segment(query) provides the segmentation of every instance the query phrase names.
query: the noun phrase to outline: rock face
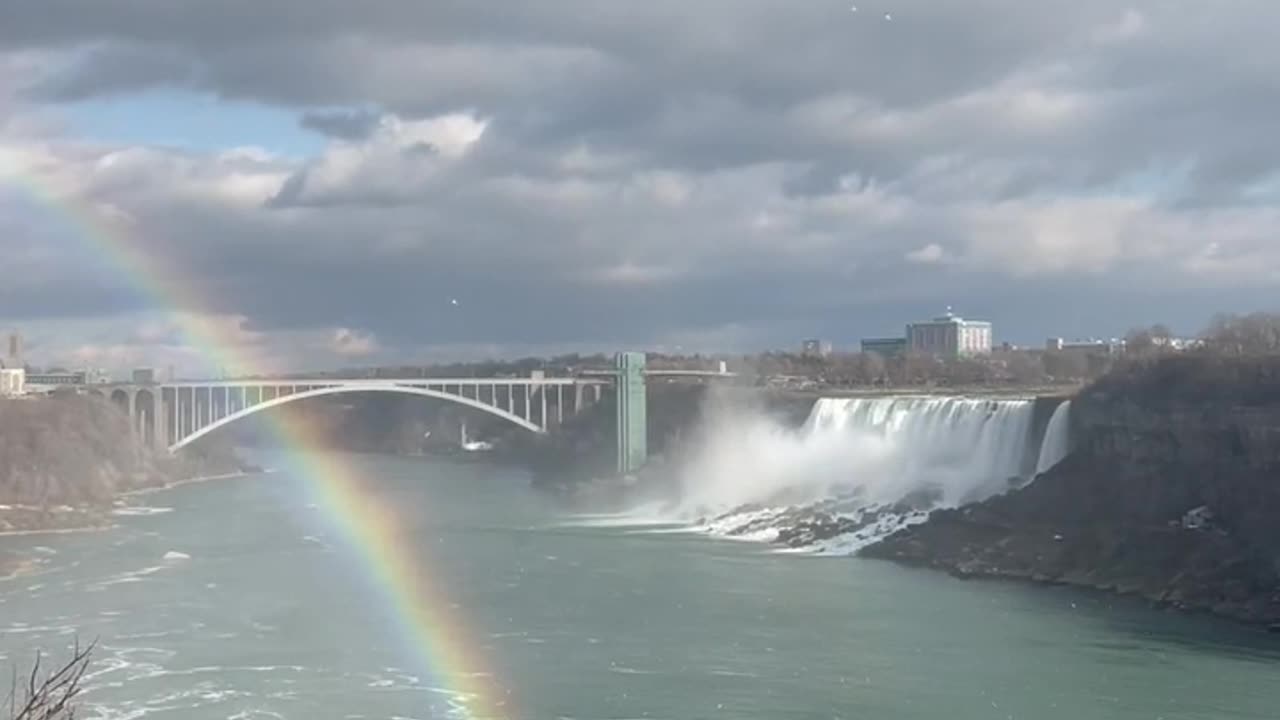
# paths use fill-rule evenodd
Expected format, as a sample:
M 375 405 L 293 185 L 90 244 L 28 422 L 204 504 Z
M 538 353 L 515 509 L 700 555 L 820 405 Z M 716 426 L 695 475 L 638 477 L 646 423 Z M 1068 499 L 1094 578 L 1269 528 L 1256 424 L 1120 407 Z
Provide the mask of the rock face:
M 230 450 L 207 446 L 177 459 L 151 451 L 131 432 L 128 419 L 106 400 L 87 396 L 68 395 L 37 399 L 33 398 L 0 400 L 0 532 L 85 527 L 101 524 L 112 501 L 122 492 L 163 485 L 168 482 L 201 474 L 221 473 L 241 469 Z
M 132 437 L 127 418 L 108 403 L 97 398 L 70 395 L 50 398 L 0 401 L 0 503 L 25 506 L 78 505 L 108 502 L 120 492 L 163 482 L 163 474 L 157 458 Z
M 1280 397 L 1274 391 L 1280 378 L 1270 365 L 1240 373 L 1257 391 L 1204 394 L 1206 372 L 1220 373 L 1221 367 L 1159 364 L 1140 375 L 1102 382 L 1082 393 L 1072 405 L 1072 454 L 1026 487 L 965 508 L 935 512 L 926 523 L 900 531 L 862 554 L 942 569 L 960 576 L 1018 578 L 1091 587 L 1139 596 L 1176 607 L 1206 611 L 1271 627 L 1280 622 Z

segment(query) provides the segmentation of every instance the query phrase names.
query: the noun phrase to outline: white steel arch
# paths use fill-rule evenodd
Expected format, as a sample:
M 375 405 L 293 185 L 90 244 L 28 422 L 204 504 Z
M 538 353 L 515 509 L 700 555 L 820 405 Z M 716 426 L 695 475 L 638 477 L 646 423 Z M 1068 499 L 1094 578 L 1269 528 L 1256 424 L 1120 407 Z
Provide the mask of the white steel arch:
M 504 419 L 535 433 L 545 433 L 544 429 L 537 424 L 501 408 L 464 396 L 416 386 L 383 384 L 343 384 L 318 388 L 276 397 L 244 408 L 219 419 L 191 433 L 169 446 L 169 451 L 174 452 L 217 429 L 258 412 L 299 400 L 337 394 L 378 392 L 422 396 L 448 401 L 477 409 Z

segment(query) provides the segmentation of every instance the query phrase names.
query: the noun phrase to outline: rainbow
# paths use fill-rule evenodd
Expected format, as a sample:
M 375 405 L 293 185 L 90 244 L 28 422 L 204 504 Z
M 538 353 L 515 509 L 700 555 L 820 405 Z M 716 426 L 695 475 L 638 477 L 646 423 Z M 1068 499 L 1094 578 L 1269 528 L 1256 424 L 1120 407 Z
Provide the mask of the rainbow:
M 267 427 L 282 448 L 287 469 L 306 479 L 331 526 L 339 530 L 349 546 L 356 550 L 371 586 L 383 601 L 369 607 L 385 607 L 393 616 L 404 640 L 436 682 L 442 683 L 468 719 L 512 717 L 505 691 L 500 688 L 466 623 L 445 595 L 426 548 L 414 544 L 404 519 L 391 504 L 362 489 L 360 472 L 341 456 L 307 452 L 307 448 L 316 446 L 316 436 L 299 414 L 288 412 L 267 413 Z M 69 226 L 71 231 L 98 253 L 153 305 L 170 313 L 186 347 L 193 349 L 206 361 L 240 377 L 267 373 L 265 361 L 228 332 L 232 327 L 205 318 L 198 310 L 212 306 L 201 293 L 198 275 L 165 263 L 160 253 L 147 252 L 127 220 L 109 207 L 95 206 L 72 194 L 53 191 L 50 184 L 28 174 L 17 175 L 3 165 L 4 155 L 0 152 L 0 184 L 15 187 Z

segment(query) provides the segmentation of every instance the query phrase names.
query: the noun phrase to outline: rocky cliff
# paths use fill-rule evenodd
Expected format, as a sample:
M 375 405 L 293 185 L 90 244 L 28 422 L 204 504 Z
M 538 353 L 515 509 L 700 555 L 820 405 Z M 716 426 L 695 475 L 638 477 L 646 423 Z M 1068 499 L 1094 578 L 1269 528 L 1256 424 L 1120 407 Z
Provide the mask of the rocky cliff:
M 943 569 L 961 576 L 1009 577 L 1093 587 L 1142 597 L 1180 608 L 1202 610 L 1280 629 L 1280 363 L 1258 360 L 1171 358 L 1118 373 L 1081 392 L 1072 405 L 1072 451 L 1068 458 L 1024 488 L 961 509 L 935 512 L 923 525 L 907 528 L 862 554 Z
M 106 401 L 90 396 L 65 395 L 48 398 L 0 399 L 0 532 L 94 526 L 101 522 L 112 501 L 124 492 L 152 487 L 198 475 L 233 471 L 241 467 L 227 448 L 207 447 L 177 458 L 157 453 L 143 445 L 131 431 L 126 417 Z

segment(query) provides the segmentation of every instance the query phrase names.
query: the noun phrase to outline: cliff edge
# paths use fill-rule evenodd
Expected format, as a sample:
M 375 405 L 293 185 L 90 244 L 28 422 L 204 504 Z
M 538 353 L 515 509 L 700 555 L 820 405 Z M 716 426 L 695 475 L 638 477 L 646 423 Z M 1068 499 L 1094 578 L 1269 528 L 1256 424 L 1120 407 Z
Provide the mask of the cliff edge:
M 207 447 L 177 458 L 151 450 L 132 432 L 127 418 L 108 402 L 96 397 L 69 394 L 43 398 L 0 399 L 0 533 L 6 532 L 93 527 L 102 524 L 114 500 L 124 492 L 156 487 L 204 474 L 232 472 L 243 468 L 228 448 Z
M 1071 451 L 1065 460 L 1025 487 L 964 508 L 934 512 L 926 522 L 903 530 L 862 551 L 863 555 L 941 569 L 962 577 L 1000 577 L 1076 585 L 1139 596 L 1174 607 L 1205 611 L 1280 630 L 1280 359 L 1188 356 L 1163 358 L 1116 372 L 1080 392 L 1071 408 Z

